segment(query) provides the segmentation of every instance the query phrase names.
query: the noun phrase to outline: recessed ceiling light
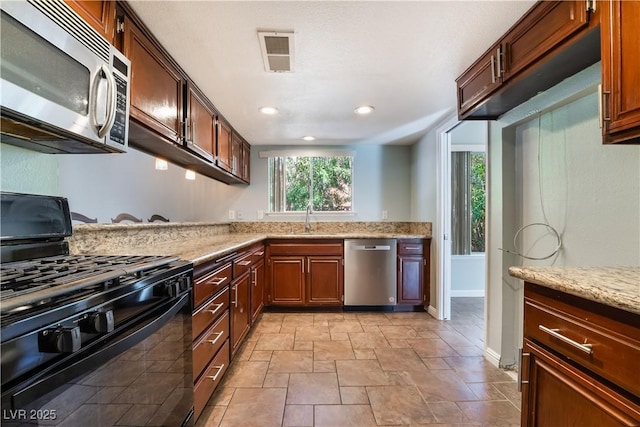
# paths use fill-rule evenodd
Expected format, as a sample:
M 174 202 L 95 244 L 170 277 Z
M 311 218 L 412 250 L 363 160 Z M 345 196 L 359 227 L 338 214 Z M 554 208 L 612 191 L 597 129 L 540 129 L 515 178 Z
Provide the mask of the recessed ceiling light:
M 311 136 L 304 136 L 302 139 L 306 141 L 311 141 L 315 140 L 315 137 Z
M 364 115 L 372 113 L 375 109 L 373 106 L 368 105 L 364 105 L 356 108 L 354 111 L 357 114 Z
M 259 111 L 264 114 L 271 115 L 277 114 L 278 110 L 274 107 L 270 107 L 266 106 L 267 107 L 261 107 L 260 106 Z

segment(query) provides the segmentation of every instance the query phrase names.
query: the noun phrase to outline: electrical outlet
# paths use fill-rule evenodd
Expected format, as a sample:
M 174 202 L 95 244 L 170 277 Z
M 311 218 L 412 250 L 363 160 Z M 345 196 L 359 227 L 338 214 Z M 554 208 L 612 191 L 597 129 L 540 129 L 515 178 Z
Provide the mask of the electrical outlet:
M 383 210 L 382 213 L 382 218 L 383 220 L 387 220 L 388 218 L 388 212 L 387 210 Z
M 236 212 L 233 210 L 229 210 L 228 213 L 228 219 L 230 220 L 234 220 L 236 217 Z
M 257 213 L 257 218 L 258 220 L 262 220 L 264 217 L 264 210 L 258 210 Z
M 239 210 L 237 212 L 237 219 L 241 220 L 242 218 L 243 220 L 243 212 Z

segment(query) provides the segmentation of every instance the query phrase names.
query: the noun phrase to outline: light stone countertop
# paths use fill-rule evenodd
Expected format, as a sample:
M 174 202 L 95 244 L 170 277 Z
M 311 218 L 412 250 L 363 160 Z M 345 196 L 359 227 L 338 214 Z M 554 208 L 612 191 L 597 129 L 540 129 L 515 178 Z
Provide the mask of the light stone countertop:
M 167 255 L 178 256 L 182 259 L 191 261 L 196 265 L 213 260 L 234 252 L 249 245 L 269 239 L 340 239 L 363 238 L 427 239 L 431 236 L 415 234 L 380 233 L 366 232 L 344 233 L 296 233 L 292 234 L 280 233 L 267 234 L 263 233 L 225 233 L 194 238 L 190 237 L 171 236 L 161 241 L 149 241 L 142 238 L 138 244 L 134 241 L 130 241 L 126 244 L 121 244 L 115 239 L 112 244 L 101 246 L 98 251 L 91 249 L 76 251 L 78 253 L 91 253 L 98 252 L 105 255 Z
M 509 274 L 514 277 L 553 289 L 640 315 L 640 267 L 509 267 Z

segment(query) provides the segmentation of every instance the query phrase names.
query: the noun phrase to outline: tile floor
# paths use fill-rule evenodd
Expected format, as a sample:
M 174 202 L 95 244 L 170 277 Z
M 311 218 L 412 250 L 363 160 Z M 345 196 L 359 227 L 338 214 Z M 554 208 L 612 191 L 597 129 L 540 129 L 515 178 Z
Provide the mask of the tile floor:
M 453 298 L 452 303 L 452 320 L 444 322 L 435 320 L 426 313 L 264 313 L 235 358 L 228 373 L 198 421 L 197 427 L 230 426 L 328 426 L 445 425 L 519 426 L 519 405 L 520 397 L 512 377 L 483 360 L 483 298 Z

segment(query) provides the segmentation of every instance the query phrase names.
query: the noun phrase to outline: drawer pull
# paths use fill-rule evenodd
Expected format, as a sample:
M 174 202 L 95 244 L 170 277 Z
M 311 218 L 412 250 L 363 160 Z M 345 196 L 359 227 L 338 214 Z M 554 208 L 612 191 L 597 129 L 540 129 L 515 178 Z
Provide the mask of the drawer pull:
M 559 329 L 551 329 L 546 327 L 542 325 L 539 325 L 539 329 L 544 332 L 586 353 L 590 355 L 593 351 L 592 348 L 592 344 L 581 344 L 559 333 Z
M 218 303 L 217 305 L 216 303 L 216 308 L 212 310 L 211 309 L 205 310 L 208 312 L 212 314 L 212 315 L 216 313 L 224 304 L 225 303 Z
M 211 376 L 208 376 L 206 377 L 214 381 L 215 381 L 225 366 L 223 363 L 222 365 L 216 366 L 212 366 L 217 369 L 219 369 L 218 370 L 215 375 Z
M 257 252 L 254 254 L 258 256 L 262 256 L 264 255 L 264 251 L 259 251 L 261 252 Z
M 421 246 L 405 246 L 404 249 L 407 250 L 417 250 L 421 249 Z
M 251 264 L 251 261 L 250 260 L 246 260 L 244 261 L 239 261 L 235 263 L 242 266 L 246 266 Z
M 208 342 L 213 345 L 218 341 L 223 334 L 223 332 L 218 332 L 214 335 L 216 335 L 216 338 L 212 340 L 206 340 L 204 341 Z
M 223 282 L 227 280 L 227 279 L 226 275 L 225 277 L 219 278 L 218 279 L 213 281 L 210 283 L 209 284 L 216 286 L 218 286 L 222 284 Z

